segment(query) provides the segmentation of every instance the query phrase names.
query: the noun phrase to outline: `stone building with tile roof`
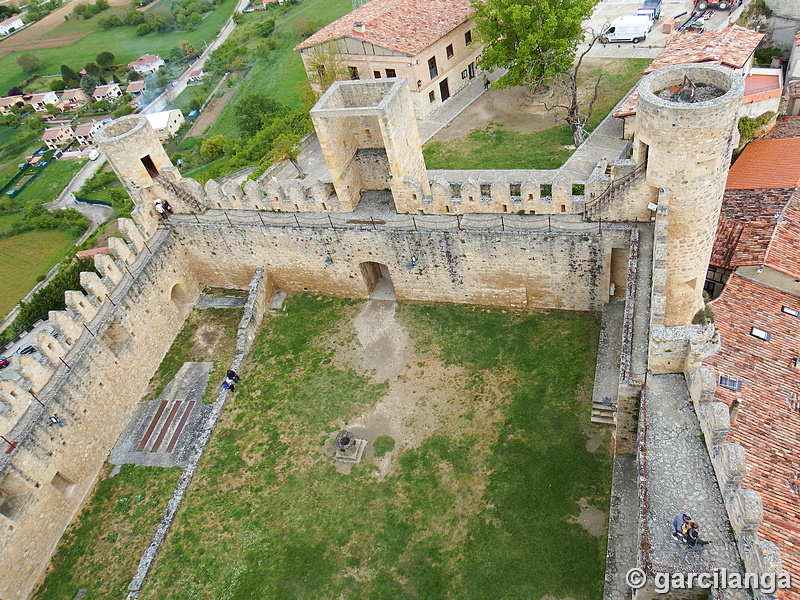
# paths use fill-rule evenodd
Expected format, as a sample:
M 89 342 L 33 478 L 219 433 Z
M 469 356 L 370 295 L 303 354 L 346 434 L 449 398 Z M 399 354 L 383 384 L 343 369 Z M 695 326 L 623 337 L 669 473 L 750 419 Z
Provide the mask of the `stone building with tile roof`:
M 313 88 L 319 72 L 331 67 L 331 61 L 340 61 L 352 80 L 406 77 L 418 118 L 423 118 L 459 91 L 479 74 L 477 63 L 483 47 L 473 39 L 474 22 L 470 17 L 472 10 L 469 0 L 373 0 L 323 28 L 297 46 Z
M 800 462 L 794 452 L 800 443 L 800 360 L 798 331 L 800 315 L 800 170 L 796 160 L 800 145 L 800 119 L 792 118 L 779 123 L 768 136 L 750 143 L 730 171 L 712 255 L 707 286 L 718 298 L 712 302 L 722 342 L 720 350 L 705 360 L 704 364 L 714 369 L 717 382 L 715 400 L 725 403 L 731 411 L 732 420 L 728 441 L 742 445 L 749 467 L 741 484 L 758 492 L 762 499 L 764 518 L 759 532 L 780 549 L 784 568 L 795 581 L 800 580 Z M 788 600 L 800 599 L 797 589 L 783 590 L 779 597 Z
M 647 74 L 665 67 L 681 64 L 714 64 L 728 67 L 740 73 L 745 81 L 745 90 L 740 116 L 755 117 L 769 111 L 777 112 L 779 106 L 783 88 L 783 73 L 781 69 L 759 68 L 753 66 L 755 52 L 765 35 L 737 25 L 732 25 L 719 30 L 701 33 L 685 32 L 671 42 L 652 62 L 642 73 Z M 623 118 L 625 135 L 628 139 L 636 129 L 635 118 L 638 102 L 638 89 L 634 89 L 612 113 L 612 117 Z

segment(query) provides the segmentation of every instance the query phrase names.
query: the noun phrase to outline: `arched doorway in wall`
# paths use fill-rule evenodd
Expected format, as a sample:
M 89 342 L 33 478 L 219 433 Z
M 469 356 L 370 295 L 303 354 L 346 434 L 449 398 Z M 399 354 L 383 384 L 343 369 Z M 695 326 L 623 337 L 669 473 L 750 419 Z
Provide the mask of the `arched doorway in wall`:
M 170 300 L 181 315 L 187 314 L 191 308 L 193 300 L 185 286 L 181 283 L 176 283 L 172 288 L 170 295 Z
M 362 262 L 360 267 L 367 289 L 371 299 L 388 300 L 396 300 L 396 295 L 389 271 L 387 266 L 376 262 Z

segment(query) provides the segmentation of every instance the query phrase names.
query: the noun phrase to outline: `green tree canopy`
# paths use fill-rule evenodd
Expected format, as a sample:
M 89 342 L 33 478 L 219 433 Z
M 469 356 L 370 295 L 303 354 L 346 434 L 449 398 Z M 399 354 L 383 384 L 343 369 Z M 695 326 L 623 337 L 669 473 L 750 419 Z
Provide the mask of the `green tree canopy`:
M 257 93 L 251 93 L 244 97 L 236 106 L 236 122 L 238 127 L 241 132 L 248 136 L 252 136 L 273 122 L 278 118 L 285 115 L 288 111 L 287 107 L 279 102 L 263 94 Z
M 106 69 L 110 67 L 114 64 L 115 56 L 112 52 L 107 51 L 103 51 L 97 55 L 96 60 L 97 64 Z
M 99 85 L 99 80 L 90 74 L 87 74 L 82 77 L 80 81 L 80 87 L 88 96 L 92 96 L 96 87 Z
M 68 87 L 73 87 L 78 86 L 80 82 L 80 78 L 78 74 L 70 67 L 68 65 L 62 64 L 60 68 L 62 79 Z
M 32 54 L 28 53 L 24 53 L 18 57 L 17 61 L 20 67 L 27 73 L 33 73 L 39 68 L 40 64 L 40 59 L 36 56 Z
M 496 82 L 497 87 L 525 86 L 532 90 L 551 77 L 572 67 L 578 45 L 584 36 L 583 23 L 599 0 L 472 0 L 475 11 L 472 15 L 476 23 L 477 38 L 485 45 L 480 63 L 483 68 L 491 71 L 502 66 L 509 71 Z

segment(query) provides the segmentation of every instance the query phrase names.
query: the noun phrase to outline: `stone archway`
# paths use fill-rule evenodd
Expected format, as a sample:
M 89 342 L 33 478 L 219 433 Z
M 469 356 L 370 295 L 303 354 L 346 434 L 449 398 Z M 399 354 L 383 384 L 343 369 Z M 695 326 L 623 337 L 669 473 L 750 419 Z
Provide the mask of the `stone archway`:
M 170 294 L 170 300 L 181 315 L 185 315 L 190 309 L 193 303 L 193 300 L 188 291 L 185 285 L 179 282 L 172 287 Z
M 368 261 L 360 264 L 360 268 L 366 285 L 367 291 L 371 299 L 386 300 L 396 300 L 395 290 L 393 285 L 388 267 L 380 263 Z

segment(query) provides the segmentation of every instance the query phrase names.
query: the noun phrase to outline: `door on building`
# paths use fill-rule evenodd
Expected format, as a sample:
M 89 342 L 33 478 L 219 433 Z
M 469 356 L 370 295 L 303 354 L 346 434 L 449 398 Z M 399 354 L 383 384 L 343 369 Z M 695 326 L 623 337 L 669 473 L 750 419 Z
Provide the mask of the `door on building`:
M 470 80 L 475 78 L 476 74 L 475 63 L 473 62 L 468 65 L 468 70 L 469 78 Z
M 449 86 L 447 78 L 446 78 L 439 83 L 441 98 L 442 102 L 446 101 L 450 96 Z

